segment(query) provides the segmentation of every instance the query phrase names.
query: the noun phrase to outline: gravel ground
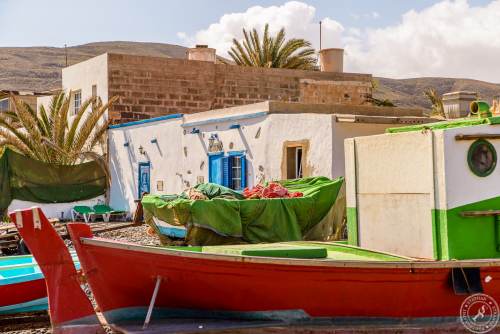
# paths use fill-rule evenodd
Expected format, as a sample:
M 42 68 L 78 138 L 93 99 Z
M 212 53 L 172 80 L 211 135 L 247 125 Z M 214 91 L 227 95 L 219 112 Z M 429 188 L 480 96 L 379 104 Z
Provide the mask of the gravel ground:
M 143 245 L 160 246 L 159 238 L 156 236 L 152 236 L 147 233 L 148 225 L 144 224 L 143 225 L 107 232 L 99 234 L 99 237 L 108 238 L 120 241 L 136 243 Z

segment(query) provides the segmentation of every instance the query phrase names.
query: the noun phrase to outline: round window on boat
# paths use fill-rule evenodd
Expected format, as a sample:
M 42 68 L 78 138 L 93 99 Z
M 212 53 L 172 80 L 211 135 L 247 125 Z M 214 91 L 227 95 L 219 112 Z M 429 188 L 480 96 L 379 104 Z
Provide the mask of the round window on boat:
M 474 142 L 471 145 L 468 152 L 468 163 L 469 167 L 474 174 L 480 177 L 484 177 L 490 175 L 496 167 L 497 159 L 496 151 L 493 145 L 489 142 L 483 139 L 479 139 Z

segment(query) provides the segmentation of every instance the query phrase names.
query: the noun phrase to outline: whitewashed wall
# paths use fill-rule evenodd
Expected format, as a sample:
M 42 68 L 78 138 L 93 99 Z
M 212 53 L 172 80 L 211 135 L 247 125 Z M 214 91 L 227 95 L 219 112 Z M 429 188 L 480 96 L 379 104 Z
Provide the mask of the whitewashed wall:
M 307 154 L 305 163 L 310 169 L 312 176 L 318 176 L 335 177 L 332 173 L 332 156 L 333 152 L 332 147 L 333 142 L 332 125 L 333 116 L 330 114 L 308 114 L 272 114 L 269 116 L 270 122 L 268 129 L 268 136 L 265 151 L 265 159 L 267 163 L 270 179 L 282 179 L 281 165 L 283 157 L 283 143 L 286 141 L 292 141 L 309 140 L 309 150 Z
M 48 106 L 49 106 L 51 101 L 53 97 L 52 95 L 46 95 L 48 96 L 43 96 L 37 97 L 37 110 L 39 110 L 41 105 L 43 105 L 46 110 L 48 110 Z
M 62 69 L 62 89 L 68 92 L 71 90 L 74 91 L 81 90 L 82 94 L 82 102 L 91 97 L 92 95 L 92 86 L 97 85 L 97 96 L 101 97 L 104 103 L 108 101 L 108 54 L 103 54 L 83 62 Z
M 208 141 L 212 134 L 216 134 L 222 143 L 225 154 L 231 151 L 245 151 L 247 160 L 247 186 L 253 186 L 262 180 L 282 180 L 283 143 L 287 141 L 309 140 L 309 148 L 306 158 L 306 163 L 313 176 L 326 176 L 332 178 L 344 175 L 344 163 L 343 140 L 348 137 L 384 132 L 389 124 L 335 124 L 335 115 L 306 113 L 301 114 L 267 113 L 268 103 L 260 103 L 253 105 L 211 111 L 183 116 L 183 118 L 153 121 L 110 129 L 109 135 L 112 182 L 110 196 L 110 203 L 114 208 L 132 211 L 136 208 L 137 193 L 138 163 L 151 161 L 151 192 L 156 193 L 179 193 L 189 187 L 196 185 L 200 179 L 207 183 L 209 178 Z M 160 192 L 157 188 L 157 181 L 163 181 L 164 190 Z M 144 148 L 146 155 L 139 154 L 140 145 Z M 152 139 L 157 139 L 157 144 L 150 143 Z M 231 129 L 232 124 L 241 127 Z M 128 147 L 123 146 L 125 142 L 129 143 Z M 192 133 L 194 129 L 200 133 Z
M 345 165 L 344 142 L 347 138 L 366 136 L 383 134 L 387 128 L 399 127 L 405 125 L 389 124 L 359 123 L 339 122 L 335 121 L 335 116 L 333 122 L 333 137 L 332 170 L 331 174 L 336 177 L 345 175 Z
M 217 134 L 220 140 L 223 144 L 224 152 L 237 151 L 245 151 L 247 162 L 247 175 L 248 185 L 253 186 L 261 176 L 268 178 L 266 174 L 272 161 L 266 161 L 265 151 L 267 150 L 269 131 L 269 116 L 264 115 L 256 118 L 242 119 L 234 121 L 227 121 L 195 126 L 194 127 L 200 130 L 200 134 L 189 134 L 193 127 L 185 127 L 186 133 L 182 137 L 183 153 L 182 157 L 183 161 L 183 169 L 180 173 L 184 182 L 184 187 L 196 185 L 197 181 L 197 177 L 202 176 L 205 182 L 208 182 L 208 140 L 212 134 Z M 240 129 L 229 129 L 232 124 L 240 124 Z M 265 170 L 261 173 L 257 166 L 262 166 Z M 255 137 L 260 127 L 260 134 L 257 139 Z M 186 117 L 186 121 L 194 121 Z
M 177 193 L 183 189 L 182 180 L 177 174 L 183 171 L 182 135 L 181 118 L 175 118 L 166 120 L 111 129 L 108 131 L 109 139 L 110 165 L 111 175 L 110 204 L 113 208 L 133 212 L 136 206 L 134 201 L 138 199 L 137 185 L 138 179 L 138 166 L 140 162 L 151 162 L 151 193 Z M 158 191 L 156 187 L 159 180 L 164 181 L 164 191 Z M 144 150 L 144 155 L 139 152 L 141 145 Z M 157 143 L 151 143 L 153 139 L 157 139 Z M 123 146 L 127 142 L 129 146 Z

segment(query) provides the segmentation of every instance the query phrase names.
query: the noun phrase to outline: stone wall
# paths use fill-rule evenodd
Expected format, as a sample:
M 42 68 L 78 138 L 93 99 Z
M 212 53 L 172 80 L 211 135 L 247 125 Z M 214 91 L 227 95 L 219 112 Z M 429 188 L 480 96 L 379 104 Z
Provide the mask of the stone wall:
M 340 103 L 352 105 L 364 105 L 367 97 L 371 96 L 371 75 L 342 73 L 332 73 L 296 70 L 253 68 L 178 59 L 114 54 L 108 54 L 108 97 L 118 95 L 120 98 L 110 111 L 110 116 L 115 124 L 177 113 L 192 113 L 271 100 L 310 103 Z

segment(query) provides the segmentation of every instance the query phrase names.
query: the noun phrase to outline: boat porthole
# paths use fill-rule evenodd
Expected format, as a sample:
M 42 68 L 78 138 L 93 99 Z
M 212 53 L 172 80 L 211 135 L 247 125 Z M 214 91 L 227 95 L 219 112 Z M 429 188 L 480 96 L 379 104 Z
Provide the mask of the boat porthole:
M 491 143 L 483 139 L 479 139 L 474 141 L 469 148 L 467 158 L 469 167 L 472 172 L 476 175 L 480 177 L 484 177 L 490 175 L 496 167 L 497 160 L 497 156 L 496 151 L 494 147 Z

